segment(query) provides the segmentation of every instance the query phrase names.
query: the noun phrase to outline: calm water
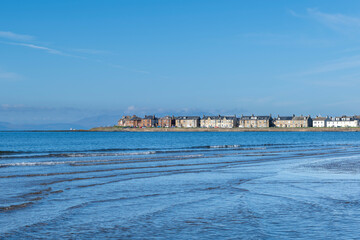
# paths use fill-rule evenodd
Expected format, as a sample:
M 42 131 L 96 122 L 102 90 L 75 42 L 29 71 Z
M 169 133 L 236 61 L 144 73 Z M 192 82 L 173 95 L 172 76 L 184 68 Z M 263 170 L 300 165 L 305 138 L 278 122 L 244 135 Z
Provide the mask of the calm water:
M 87 239 L 101 239 L 105 238 L 126 239 L 285 239 L 291 238 L 310 239 L 360 239 L 360 133 L 157 133 L 34 133 L 18 132 L 10 133 L 0 132 L 0 239 Z

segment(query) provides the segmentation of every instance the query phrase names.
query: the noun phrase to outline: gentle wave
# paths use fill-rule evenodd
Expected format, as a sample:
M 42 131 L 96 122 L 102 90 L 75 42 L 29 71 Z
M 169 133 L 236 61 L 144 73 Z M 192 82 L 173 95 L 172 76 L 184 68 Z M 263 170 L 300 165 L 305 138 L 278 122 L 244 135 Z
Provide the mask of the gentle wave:
M 35 203 L 32 201 L 28 202 L 27 202 L 20 204 L 13 205 L 2 207 L 0 207 L 0 212 L 3 212 L 15 210 L 19 209 L 26 208 L 26 207 L 31 205 Z M 39 199 L 33 199 L 36 200 L 41 200 Z
M 135 151 L 148 150 L 152 150 L 155 148 L 101 148 L 99 149 L 93 149 L 75 150 L 71 150 L 71 152 L 102 152 L 121 151 Z M 56 153 L 66 153 L 70 151 L 63 150 L 45 151 L 9 151 L 5 150 L 7 151 L 0 151 L 0 154 L 14 154 L 33 153 L 47 153 L 51 152 Z
M 108 148 L 90 149 L 74 150 L 70 150 L 70 151 L 74 153 L 85 152 L 110 152 L 133 151 L 137 151 L 158 150 L 162 150 L 185 149 L 191 149 L 214 148 L 228 148 L 249 147 L 272 146 L 304 146 L 304 144 L 294 143 L 266 143 L 264 144 L 244 144 L 222 145 L 201 145 L 197 146 L 179 147 L 162 147 L 158 148 L 154 147 L 150 148 Z M 19 151 L 5 150 L 0 151 L 0 155 L 15 154 L 34 153 L 68 153 L 69 150 L 64 150 L 44 151 Z M 319 146 L 329 146 L 329 144 L 315 144 Z M 333 144 L 338 145 L 348 146 L 353 144 Z M 313 146 L 314 144 L 310 143 L 309 143 L 305 145 Z
M 86 166 L 107 165 L 119 164 L 128 163 L 133 163 L 154 162 L 164 162 L 178 160 L 185 160 L 203 157 L 205 158 L 206 157 L 202 154 L 195 154 L 191 155 L 171 156 L 164 158 L 159 158 L 161 157 L 155 158 L 140 158 L 129 161 L 123 160 L 124 159 L 107 160 L 89 161 L 83 162 L 85 161 L 78 161 L 78 163 L 72 163 L 69 165 L 74 166 Z
M 214 145 L 194 146 L 179 148 L 120 148 L 98 149 L 83 150 L 67 152 L 65 151 L 38 152 L 34 151 L 33 152 L 27 151 L 0 151 L 0 159 L 18 159 L 41 158 L 61 158 L 65 157 L 69 158 L 78 157 L 98 157 L 115 156 L 138 155 L 158 154 L 175 153 L 196 152 L 203 151 L 207 150 L 208 151 L 219 149 L 226 150 L 255 150 L 266 149 L 267 147 L 280 148 L 307 147 L 303 145 L 293 144 L 235 144 L 233 145 Z
M 166 161 L 162 158 L 177 159 L 185 159 L 201 157 L 205 157 L 204 154 L 197 154 L 197 152 L 201 153 L 205 150 L 178 150 L 176 151 L 151 151 L 143 152 L 121 153 L 77 153 L 57 154 L 41 155 L 22 157 L 25 158 L 70 158 L 78 159 L 79 160 L 56 161 L 19 162 L 5 163 L 0 164 L 0 168 L 6 167 L 25 166 L 46 166 L 66 164 L 73 166 L 81 166 L 100 165 L 115 164 L 115 162 L 122 163 L 127 163 L 152 160 L 153 161 Z M 308 155 L 302 152 L 319 151 L 315 154 L 309 154 L 312 155 L 325 155 L 330 153 L 321 151 L 336 150 L 343 150 L 343 148 L 327 148 L 325 149 L 318 149 L 296 150 L 262 152 L 222 153 L 221 156 L 228 156 L 241 154 L 245 156 L 273 156 L 273 153 L 291 152 L 298 153 L 294 155 Z M 80 160 L 80 158 L 102 157 L 131 156 L 137 156 L 142 156 L 139 158 L 133 157 L 129 158 L 109 159 L 104 159 Z M 219 151 L 232 150 L 224 146 L 230 146 L 228 145 L 224 145 L 220 147 L 216 146 L 211 146 L 216 149 L 207 151 L 214 151 L 215 154 Z M 236 150 L 248 151 L 249 150 L 266 150 L 267 148 L 263 147 L 261 148 L 237 148 Z M 183 155 L 171 155 L 161 156 L 157 154 L 172 154 L 170 153 L 181 154 Z M 156 155 L 153 157 L 144 157 L 148 155 Z M 221 150 L 216 150 L 217 148 Z
M 32 152 L 20 151 L 0 151 L 0 155 L 4 155 L 19 154 L 26 153 L 30 153 Z
M 0 159 L 14 159 L 19 158 L 23 159 L 36 158 L 65 158 L 84 157 L 97 157 L 116 156 L 139 155 L 144 155 L 155 154 L 158 152 L 154 151 L 147 151 L 145 152 L 140 152 L 120 153 L 87 153 L 85 152 L 61 153 L 56 154 L 52 153 L 50 154 L 36 155 L 16 156 L 12 156 L 0 157 Z
M 233 148 L 246 147 L 267 146 L 275 146 L 296 145 L 294 144 L 237 144 L 233 145 L 207 145 L 199 146 L 179 147 L 175 147 L 163 148 L 165 147 L 157 148 L 106 148 L 94 149 L 74 150 L 69 151 L 72 153 L 93 152 L 115 152 L 132 151 L 163 150 L 187 149 L 220 148 Z M 58 151 L 60 150 L 54 151 L 9 151 L 5 150 L 7 151 L 0 151 L 0 155 L 21 154 L 35 154 L 44 153 L 42 154 L 50 153 L 54 153 L 58 154 L 63 153 L 65 154 L 70 152 L 68 151 Z
M 46 166 L 57 165 L 68 164 L 72 166 L 84 166 L 91 165 L 112 164 L 113 162 L 132 163 L 130 162 L 137 163 L 140 161 L 145 161 L 156 160 L 153 158 L 148 158 L 144 157 L 146 158 L 139 158 L 131 159 L 133 158 L 121 159 L 116 159 L 108 160 L 104 159 L 100 160 L 88 160 L 66 161 L 55 161 L 33 162 L 24 162 L 8 163 L 0 164 L 0 167 L 4 167 L 25 166 Z M 205 156 L 202 154 L 193 154 L 191 155 L 181 155 L 169 156 L 166 158 L 175 159 L 180 159 L 178 160 L 184 159 L 195 158 Z M 164 161 L 161 157 L 159 161 Z
M 209 148 L 232 148 L 249 147 L 254 147 L 271 146 L 292 146 L 297 144 L 283 144 L 279 143 L 281 144 L 243 144 L 225 145 L 209 145 L 197 146 L 185 147 L 182 149 L 191 149 L 196 148 L 194 149 Z
M 210 148 L 239 148 L 242 146 L 240 145 L 217 145 L 213 146 L 210 146 Z
M 63 161 L 59 162 L 20 162 L 14 163 L 0 164 L 0 167 L 20 166 L 40 166 L 53 165 L 68 164 L 72 163 L 76 163 L 78 161 Z
M 154 151 L 147 151 L 145 152 L 141 152 L 123 153 L 74 153 L 56 154 L 49 154 L 50 157 L 89 157 L 106 156 L 118 156 L 137 155 L 144 155 L 155 154 L 158 152 Z
M 180 167 L 208 166 L 220 165 L 221 166 L 229 166 L 235 164 L 246 164 L 258 162 L 269 161 L 273 161 L 273 160 L 277 161 L 281 159 L 286 159 L 306 157 L 320 155 L 318 154 L 303 154 L 301 155 L 297 155 L 280 157 L 276 156 L 263 159 L 239 159 L 227 161 L 223 161 L 213 162 L 215 161 L 196 163 L 181 163 L 161 165 L 149 166 L 138 166 L 128 167 L 130 166 L 105 169 L 86 170 L 67 172 L 59 172 L 43 173 L 21 174 L 2 176 L 0 178 L 6 178 L 29 177 L 39 177 L 46 176 L 44 177 L 59 175 L 66 175 L 79 174 L 99 172 L 126 171 L 130 170 L 147 169 L 165 168 Z M 223 157 L 223 156 L 217 154 L 210 156 L 203 156 L 203 158 L 212 159 L 216 158 Z M 341 152 L 335 152 L 325 153 L 322 155 L 329 154 L 345 154 Z M 167 169 L 166 172 L 170 172 Z M 134 174 L 133 172 L 129 174 Z M 125 173 L 121 175 L 126 175 Z
M 263 147 L 251 148 L 236 147 L 241 145 L 239 145 L 224 145 L 220 146 L 203 146 L 202 148 L 198 147 L 190 149 L 185 149 L 169 150 L 158 150 L 139 152 L 120 152 L 116 153 L 87 152 L 83 152 L 61 153 L 56 153 L 37 155 L 13 156 L 6 156 L 0 157 L 0 159 L 23 159 L 44 158 L 69 158 L 92 157 L 105 157 L 118 156 L 141 155 L 159 154 L 180 153 L 185 153 L 200 152 L 205 151 L 206 148 L 209 151 L 217 149 L 230 150 L 262 150 L 267 149 Z

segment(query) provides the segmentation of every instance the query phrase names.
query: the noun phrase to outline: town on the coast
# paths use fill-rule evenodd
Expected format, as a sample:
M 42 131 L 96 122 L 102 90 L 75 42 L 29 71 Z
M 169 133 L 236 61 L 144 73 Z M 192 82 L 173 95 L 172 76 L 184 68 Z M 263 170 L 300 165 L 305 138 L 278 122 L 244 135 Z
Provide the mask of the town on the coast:
M 146 115 L 142 118 L 135 115 L 130 116 L 124 116 L 119 120 L 117 125 L 120 127 L 139 128 L 199 128 L 312 128 L 310 127 L 318 128 L 343 128 L 360 127 L 360 115 L 351 116 L 331 117 L 327 116 L 325 117 L 317 116 L 313 119 L 310 115 L 304 116 L 303 115 L 297 116 L 294 115 L 290 116 L 282 116 L 272 117 L 271 115 L 265 116 L 254 116 L 256 115 L 246 116 L 242 115 L 239 117 L 235 116 L 220 116 L 222 115 L 212 116 L 172 116 L 157 117 L 154 115 Z

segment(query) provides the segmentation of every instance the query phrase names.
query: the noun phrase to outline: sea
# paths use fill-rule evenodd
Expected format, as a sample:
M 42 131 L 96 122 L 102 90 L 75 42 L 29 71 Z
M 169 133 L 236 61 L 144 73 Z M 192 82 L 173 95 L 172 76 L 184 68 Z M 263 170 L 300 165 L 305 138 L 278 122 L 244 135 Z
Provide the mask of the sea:
M 354 132 L 0 132 L 0 239 L 360 239 L 360 133 Z

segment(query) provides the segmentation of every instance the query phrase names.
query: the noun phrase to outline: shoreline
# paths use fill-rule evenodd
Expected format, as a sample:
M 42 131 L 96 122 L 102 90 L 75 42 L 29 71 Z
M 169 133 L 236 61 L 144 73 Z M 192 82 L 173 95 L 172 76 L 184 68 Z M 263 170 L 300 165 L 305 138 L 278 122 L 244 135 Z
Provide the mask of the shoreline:
M 130 128 L 108 127 L 96 127 L 87 131 L 94 132 L 360 132 L 360 127 L 354 128 L 312 128 L 314 127 L 308 128 L 273 128 L 275 127 L 269 128 Z
M 314 127 L 308 128 L 273 128 L 275 127 L 267 128 L 130 128 L 108 127 L 97 127 L 87 130 L 83 129 L 75 130 L 0 130 L 0 132 L 360 132 L 360 127 L 352 128 L 312 128 Z

